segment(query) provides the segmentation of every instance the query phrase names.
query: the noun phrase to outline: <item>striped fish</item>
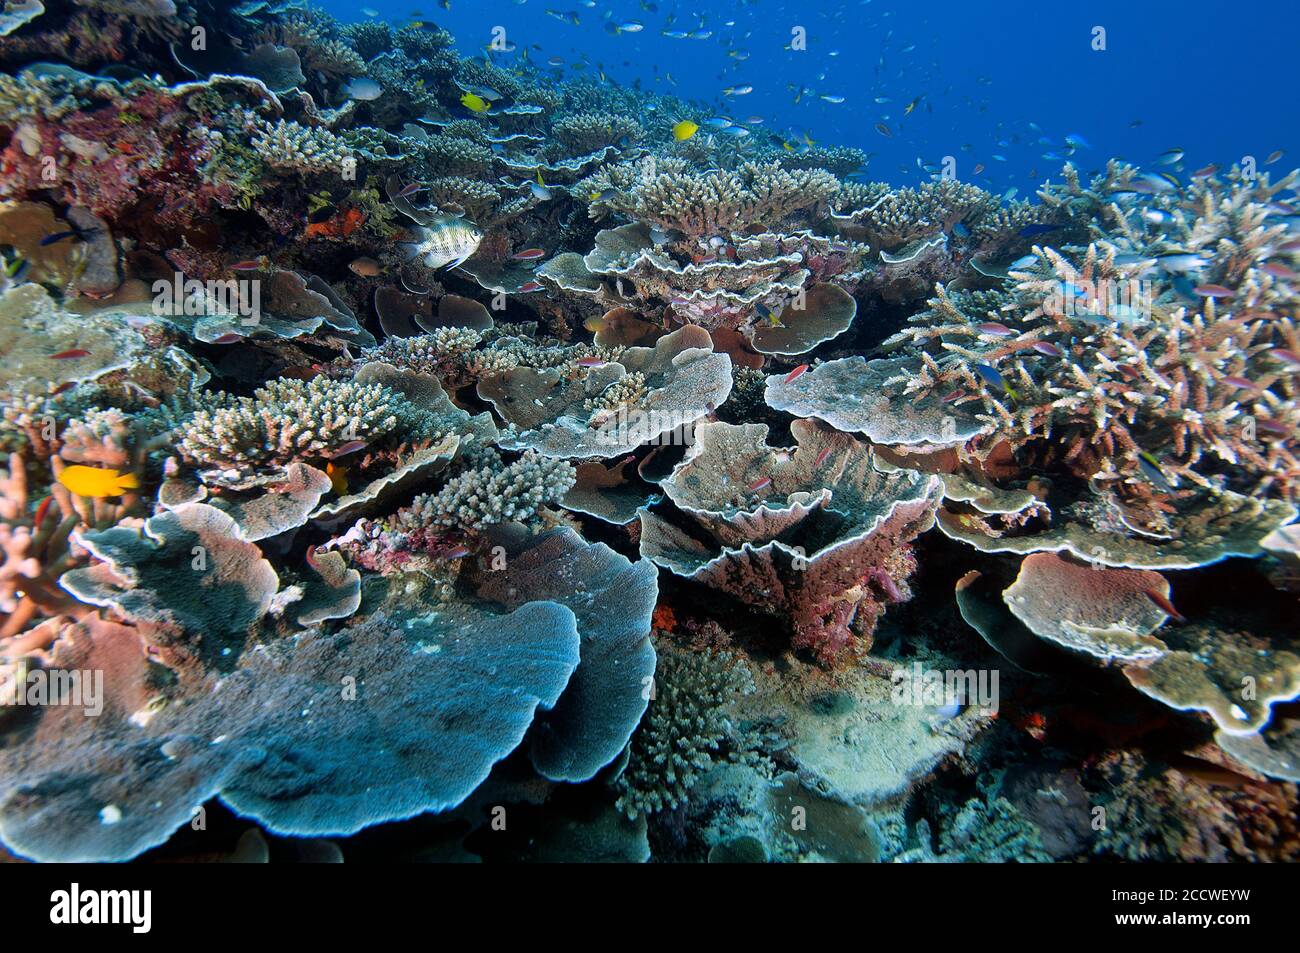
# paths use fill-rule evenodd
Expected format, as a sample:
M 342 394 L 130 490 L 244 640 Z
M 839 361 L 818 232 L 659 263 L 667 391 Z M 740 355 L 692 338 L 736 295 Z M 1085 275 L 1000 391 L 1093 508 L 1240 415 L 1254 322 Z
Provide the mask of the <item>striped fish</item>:
M 429 269 L 436 270 L 449 266 L 458 267 L 476 252 L 484 234 L 472 224 L 461 218 L 448 216 L 436 220 L 427 227 L 412 228 L 416 241 L 400 243 L 409 261 L 419 259 Z

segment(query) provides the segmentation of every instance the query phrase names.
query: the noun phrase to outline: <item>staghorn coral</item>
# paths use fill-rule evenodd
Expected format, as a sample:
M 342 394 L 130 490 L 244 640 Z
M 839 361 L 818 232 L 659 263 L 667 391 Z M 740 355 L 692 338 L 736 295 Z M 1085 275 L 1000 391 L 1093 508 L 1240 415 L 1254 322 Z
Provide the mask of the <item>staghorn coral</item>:
M 1128 290 L 1142 287 L 1113 246 L 1091 245 L 1078 268 L 1052 249 L 1036 249 L 1046 269 L 1013 273 L 1013 298 L 996 312 L 967 311 L 988 301 L 950 295 L 941 286 L 928 311 L 913 317 L 911 326 L 884 342 L 883 349 L 903 355 L 858 363 L 853 375 L 872 378 L 871 397 L 851 389 L 873 405 L 866 433 L 900 429 L 899 424 L 923 409 L 933 419 L 924 426 L 928 443 L 936 427 L 950 419 L 949 440 L 981 435 L 984 445 L 1008 440 L 1015 449 L 1050 439 L 1066 463 L 1098 482 L 1123 482 L 1130 493 L 1153 482 L 1142 470 L 1142 454 L 1158 458 L 1172 485 L 1292 495 L 1296 461 L 1294 377 L 1269 354 L 1293 344 L 1296 332 L 1291 320 L 1255 311 L 1222 313 L 1211 297 L 1196 311 L 1164 301 L 1165 293 L 1148 289 L 1130 301 Z M 795 399 L 778 388 L 770 395 L 776 406 L 814 412 L 813 379 L 792 386 L 807 397 Z

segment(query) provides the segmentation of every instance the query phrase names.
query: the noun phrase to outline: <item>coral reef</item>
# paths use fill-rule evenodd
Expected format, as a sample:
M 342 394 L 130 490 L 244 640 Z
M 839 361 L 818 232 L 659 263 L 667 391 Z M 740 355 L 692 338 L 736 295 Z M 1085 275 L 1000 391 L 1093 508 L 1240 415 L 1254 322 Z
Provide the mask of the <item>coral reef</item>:
M 375 824 L 438 838 L 402 850 L 426 858 L 772 861 L 1296 860 L 1300 683 L 1295 597 L 1300 588 L 1300 247 L 1295 240 L 1299 175 L 1216 168 L 1181 179 L 1114 160 L 1086 178 L 1072 163 L 1027 201 L 942 174 L 908 188 L 868 180 L 869 153 L 736 123 L 676 97 L 585 78 L 494 49 L 466 57 L 435 23 L 342 22 L 302 3 L 14 2 L 0 7 L 0 515 L 0 842 L 32 860 L 126 861 L 154 848 L 263 859 L 284 849 L 338 860 Z M 102 712 L 90 719 L 66 697 L 20 704 L 31 682 L 70 670 L 106 673 Z M 196 847 L 182 828 L 214 798 L 243 819 L 229 838 Z M 928 673 L 993 678 L 991 698 L 901 692 Z M 489 809 L 507 803 L 524 818 L 511 836 L 483 844 Z

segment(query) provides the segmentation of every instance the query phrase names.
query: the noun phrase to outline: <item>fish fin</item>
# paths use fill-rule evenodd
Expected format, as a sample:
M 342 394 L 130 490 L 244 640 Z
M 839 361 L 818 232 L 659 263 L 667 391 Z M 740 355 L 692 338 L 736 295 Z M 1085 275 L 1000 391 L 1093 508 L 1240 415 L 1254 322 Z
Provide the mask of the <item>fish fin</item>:
M 140 485 L 138 477 L 134 472 L 122 474 L 115 480 L 115 486 L 119 489 L 138 489 Z

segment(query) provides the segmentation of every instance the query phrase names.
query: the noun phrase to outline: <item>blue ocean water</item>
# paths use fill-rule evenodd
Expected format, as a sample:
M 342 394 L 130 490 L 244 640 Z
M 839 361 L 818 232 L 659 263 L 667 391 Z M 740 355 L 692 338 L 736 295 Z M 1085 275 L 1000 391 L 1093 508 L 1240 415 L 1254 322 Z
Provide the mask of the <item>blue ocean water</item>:
M 375 16 L 399 24 L 419 18 L 452 31 L 463 54 L 482 52 L 501 28 L 514 51 L 492 54 L 506 68 L 527 61 L 554 76 L 597 75 L 697 102 L 703 119 L 712 114 L 777 132 L 786 141 L 858 147 L 872 156 L 865 177 L 903 185 L 926 179 L 951 156 L 959 177 L 998 192 L 1017 187 L 1024 198 L 1069 160 L 1085 171 L 1101 168 L 1110 156 L 1149 166 L 1168 150 L 1183 149 L 1186 171 L 1214 163 L 1226 168 L 1250 155 L 1260 164 L 1278 151 L 1300 155 L 1300 126 L 1286 96 L 1293 84 L 1292 41 L 1266 7 L 1245 16 L 1240 5 L 1217 0 L 1100 0 L 1055 4 L 1022 0 L 891 2 L 880 0 L 719 0 L 706 4 L 684 0 L 441 0 L 428 6 L 393 0 L 325 0 L 323 7 L 345 21 Z

